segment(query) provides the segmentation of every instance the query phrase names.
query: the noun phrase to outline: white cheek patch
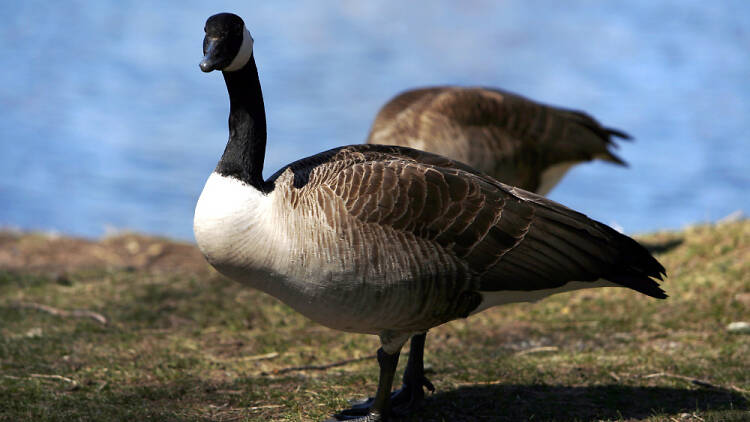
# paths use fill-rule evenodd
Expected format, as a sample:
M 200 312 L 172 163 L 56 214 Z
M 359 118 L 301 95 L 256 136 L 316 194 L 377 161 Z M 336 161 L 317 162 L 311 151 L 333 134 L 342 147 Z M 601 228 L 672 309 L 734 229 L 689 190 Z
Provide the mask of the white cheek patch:
M 244 27 L 243 36 L 243 40 L 237 54 L 230 64 L 222 70 L 225 71 L 236 71 L 240 69 L 245 66 L 249 60 L 252 54 L 253 50 L 253 45 L 254 41 L 248 30 Z

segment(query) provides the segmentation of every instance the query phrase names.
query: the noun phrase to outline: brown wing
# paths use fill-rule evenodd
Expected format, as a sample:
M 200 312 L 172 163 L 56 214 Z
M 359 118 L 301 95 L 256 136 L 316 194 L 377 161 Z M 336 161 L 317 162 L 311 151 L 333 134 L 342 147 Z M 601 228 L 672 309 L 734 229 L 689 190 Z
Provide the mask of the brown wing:
M 435 246 L 451 252 L 457 261 L 467 266 L 481 281 L 480 290 L 532 290 L 558 287 L 570 281 L 592 281 L 603 278 L 655 297 L 666 297 L 653 278 L 661 279 L 665 269 L 638 243 L 604 225 L 538 195 L 504 185 L 491 178 L 465 170 L 463 165 L 441 157 L 409 149 L 371 145 L 346 147 L 338 150 L 325 165 L 336 171 L 320 171 L 329 175 L 320 180 L 341 198 L 349 214 L 363 222 L 385 226 L 431 241 Z
M 586 161 L 599 158 L 620 164 L 625 163 L 611 152 L 612 136 L 628 138 L 624 133 L 604 127 L 585 113 L 547 106 L 514 94 L 492 89 L 478 88 L 437 87 L 408 91 L 396 97 L 383 107 L 376 117 L 367 143 L 409 146 L 437 153 L 467 163 L 504 182 L 530 190 L 538 189 L 540 174 L 547 168 L 558 163 Z
M 436 102 L 435 111 L 444 114 L 461 126 L 470 129 L 487 128 L 501 151 L 508 151 L 507 145 L 514 145 L 533 149 L 544 166 L 569 161 L 585 161 L 600 158 L 620 164 L 625 164 L 607 149 L 614 146 L 611 137 L 630 138 L 623 132 L 606 128 L 586 113 L 542 104 L 512 93 L 490 88 L 447 88 L 442 94 L 446 99 Z

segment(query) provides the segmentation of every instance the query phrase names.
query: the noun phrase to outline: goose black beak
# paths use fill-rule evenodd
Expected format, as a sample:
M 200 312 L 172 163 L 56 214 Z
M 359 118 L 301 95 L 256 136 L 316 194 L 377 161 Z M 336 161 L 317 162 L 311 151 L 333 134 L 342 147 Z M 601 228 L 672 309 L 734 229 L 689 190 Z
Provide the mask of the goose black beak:
M 207 73 L 212 71 L 216 69 L 220 61 L 221 61 L 216 55 L 218 48 L 218 40 L 206 38 L 204 42 L 204 57 L 201 61 L 199 65 L 201 70 Z

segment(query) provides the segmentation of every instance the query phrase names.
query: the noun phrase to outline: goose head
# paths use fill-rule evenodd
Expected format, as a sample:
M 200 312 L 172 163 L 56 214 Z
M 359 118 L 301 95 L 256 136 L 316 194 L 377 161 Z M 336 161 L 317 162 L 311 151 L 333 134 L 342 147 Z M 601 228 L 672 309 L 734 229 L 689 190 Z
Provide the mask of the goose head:
M 204 57 L 200 63 L 200 67 L 203 72 L 210 72 L 214 70 L 229 72 L 241 69 L 248 61 L 252 55 L 253 49 L 253 40 L 243 21 L 239 16 L 229 13 L 219 13 L 208 18 L 204 28 L 205 34 L 203 45 Z

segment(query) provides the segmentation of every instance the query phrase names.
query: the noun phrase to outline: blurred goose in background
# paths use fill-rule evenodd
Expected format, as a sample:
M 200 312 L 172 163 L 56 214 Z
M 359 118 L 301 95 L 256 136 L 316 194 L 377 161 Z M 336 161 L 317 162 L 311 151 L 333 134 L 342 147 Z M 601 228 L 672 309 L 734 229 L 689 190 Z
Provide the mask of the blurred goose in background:
M 222 70 L 230 99 L 229 140 L 214 172 L 209 176 L 195 208 L 194 231 L 197 244 L 209 263 L 227 277 L 270 294 L 316 322 L 338 330 L 378 335 L 382 344 L 376 356 L 380 367 L 379 385 L 374 400 L 339 414 L 338 418 L 372 422 L 386 420 L 393 406 L 402 413 L 411 411 L 428 383 L 422 374 L 407 373 L 406 386 L 391 398 L 391 389 L 401 347 L 412 335 L 424 333 L 432 327 L 505 303 L 534 301 L 554 293 L 589 287 L 621 286 L 658 298 L 666 297 L 656 281 L 662 279 L 665 269 L 637 242 L 598 222 L 543 197 L 501 183 L 461 163 L 443 157 L 405 147 L 374 145 L 343 146 L 296 161 L 280 169 L 266 181 L 262 178 L 266 141 L 265 111 L 253 50 L 253 40 L 240 17 L 225 12 L 208 18 L 205 28 L 202 71 Z M 408 368 L 421 368 L 421 362 L 411 362 Z
M 410 90 L 399 94 L 380 109 L 372 126 L 367 143 L 404 146 L 435 153 L 467 164 L 507 184 L 543 195 L 547 194 L 575 164 L 598 159 L 625 166 L 624 162 L 610 150 L 615 146 L 611 137 L 630 139 L 629 135 L 617 130 L 604 127 L 586 113 L 544 105 L 511 93 L 489 88 L 445 86 Z

